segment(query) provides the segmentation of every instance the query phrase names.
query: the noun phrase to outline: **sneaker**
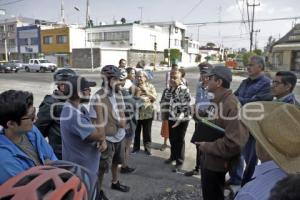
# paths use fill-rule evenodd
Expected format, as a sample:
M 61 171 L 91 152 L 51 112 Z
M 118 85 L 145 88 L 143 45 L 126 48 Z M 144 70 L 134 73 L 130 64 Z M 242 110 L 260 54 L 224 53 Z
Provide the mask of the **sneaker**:
M 106 196 L 103 190 L 102 189 L 99 193 L 100 198 L 98 199 L 103 200 L 109 200 Z
M 172 163 L 174 160 L 170 158 L 166 160 L 163 162 L 166 164 L 172 164 Z
M 124 174 L 128 174 L 134 172 L 135 170 L 135 168 L 131 168 L 127 166 L 128 167 L 121 167 L 120 172 L 120 173 Z
M 195 170 L 189 171 L 184 173 L 184 175 L 190 177 L 190 176 L 199 175 L 199 171 L 198 171 L 194 169 Z
M 136 150 L 132 150 L 131 154 L 135 154 L 139 152 L 141 150 L 137 149 L 134 149 Z
M 148 156 L 152 155 L 150 151 L 149 150 L 145 150 L 146 155 L 150 155 Z
M 113 182 L 111 185 L 111 189 L 117 190 L 123 192 L 129 192 L 130 188 L 130 187 L 120 184 L 119 180 L 118 182 L 114 184 Z
M 160 146 L 160 151 L 164 151 L 167 147 L 167 144 L 162 144 L 161 148 Z

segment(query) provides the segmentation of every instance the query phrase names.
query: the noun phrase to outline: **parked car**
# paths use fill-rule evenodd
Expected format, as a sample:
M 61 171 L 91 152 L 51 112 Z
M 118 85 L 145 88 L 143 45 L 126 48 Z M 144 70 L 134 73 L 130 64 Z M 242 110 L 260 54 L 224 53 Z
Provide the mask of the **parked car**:
M 24 69 L 23 64 L 20 60 L 12 60 L 8 62 L 10 63 L 9 64 L 15 67 L 17 67 L 15 68 L 19 71 L 23 69 Z
M 17 73 L 18 71 L 16 67 L 11 65 L 7 62 L 0 62 L 0 72 L 8 73 L 9 72 L 13 72 Z
M 45 59 L 30 59 L 28 64 L 24 64 L 24 68 L 26 72 L 34 71 L 39 72 L 44 72 L 48 71 L 55 72 L 55 71 L 57 68 L 56 64 L 52 63 Z

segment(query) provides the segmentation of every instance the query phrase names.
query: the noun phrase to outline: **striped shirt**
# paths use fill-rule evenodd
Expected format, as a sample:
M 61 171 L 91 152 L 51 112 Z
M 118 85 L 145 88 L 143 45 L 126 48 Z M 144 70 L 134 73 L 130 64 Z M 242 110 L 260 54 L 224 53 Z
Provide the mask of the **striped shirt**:
M 288 175 L 273 161 L 268 161 L 256 166 L 254 174 L 251 181 L 244 186 L 238 193 L 234 200 L 268 200 L 270 196 L 270 192 L 277 182 L 286 177 Z

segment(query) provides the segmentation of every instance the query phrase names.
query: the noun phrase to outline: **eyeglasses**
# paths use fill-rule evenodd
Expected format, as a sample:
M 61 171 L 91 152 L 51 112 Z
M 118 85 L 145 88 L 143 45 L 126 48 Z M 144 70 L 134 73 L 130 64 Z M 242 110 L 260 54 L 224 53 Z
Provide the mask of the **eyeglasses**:
M 20 118 L 22 119 L 20 120 L 25 120 L 32 119 L 30 120 L 34 121 L 36 114 L 36 109 L 37 108 L 33 107 L 33 112 L 27 115 L 27 117 Z
M 277 86 L 281 84 L 285 84 L 283 82 L 277 81 L 273 80 L 275 81 L 272 81 L 272 85 Z
M 256 64 L 249 63 L 246 65 L 251 67 L 255 65 Z

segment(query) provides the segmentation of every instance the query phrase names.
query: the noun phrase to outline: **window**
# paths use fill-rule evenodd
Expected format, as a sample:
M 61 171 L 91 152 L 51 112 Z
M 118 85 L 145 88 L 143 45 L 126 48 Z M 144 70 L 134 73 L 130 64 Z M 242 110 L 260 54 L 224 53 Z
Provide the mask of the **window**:
M 187 46 L 191 48 L 192 47 L 192 43 L 188 43 L 190 44 Z
M 63 44 L 67 43 L 67 36 L 65 35 L 57 35 L 56 38 L 56 43 L 59 44 Z
M 43 43 L 46 44 L 52 44 L 53 42 L 53 37 L 51 36 L 44 36 L 43 39 Z
M 4 26 L 0 26 L 0 32 L 4 32 Z
M 11 48 L 15 47 L 15 43 L 16 45 L 15 40 L 16 39 L 9 39 L 8 42 L 8 46 Z
M 91 42 L 91 41 L 95 42 L 99 42 L 104 40 L 104 36 L 103 32 L 100 32 L 96 33 L 88 33 L 88 41 Z
M 7 30 L 9 32 L 14 32 L 14 25 L 12 24 L 13 25 L 8 25 Z
M 38 45 L 39 41 L 37 37 L 35 38 L 30 38 L 30 44 L 33 45 Z
M 129 40 L 129 31 L 121 31 L 119 32 L 104 32 L 104 41 L 116 41 L 125 40 Z
M 179 40 L 177 39 L 175 39 L 175 46 L 179 46 Z
M 22 47 L 24 45 L 28 45 L 28 39 L 26 38 L 21 38 L 19 39 L 19 43 Z
M 175 27 L 175 33 L 178 33 L 178 29 L 179 28 Z

